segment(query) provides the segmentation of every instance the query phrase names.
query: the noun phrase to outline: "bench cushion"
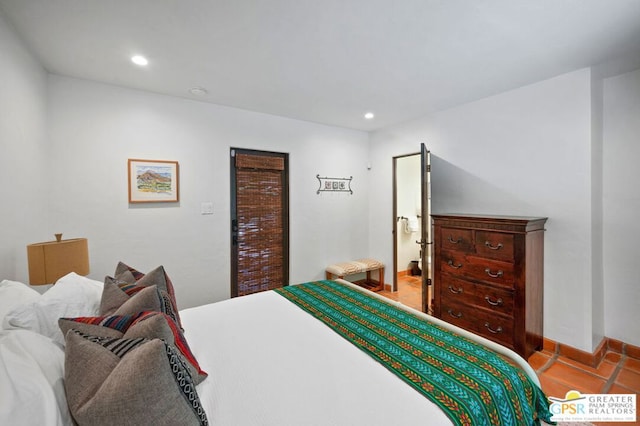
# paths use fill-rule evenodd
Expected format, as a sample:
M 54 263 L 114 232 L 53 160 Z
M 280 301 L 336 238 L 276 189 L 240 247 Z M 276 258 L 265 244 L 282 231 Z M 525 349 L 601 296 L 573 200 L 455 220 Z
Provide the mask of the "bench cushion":
M 343 262 L 330 265 L 326 267 L 326 272 L 330 273 L 337 276 L 344 276 L 379 269 L 384 267 L 383 263 L 377 260 L 370 258 L 364 258 L 355 261 Z

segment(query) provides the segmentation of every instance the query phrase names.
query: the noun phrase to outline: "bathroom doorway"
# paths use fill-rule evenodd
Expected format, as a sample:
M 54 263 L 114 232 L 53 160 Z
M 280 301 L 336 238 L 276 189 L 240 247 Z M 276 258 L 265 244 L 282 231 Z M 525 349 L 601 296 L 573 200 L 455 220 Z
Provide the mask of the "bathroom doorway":
M 393 286 L 392 290 L 395 294 L 395 299 L 407 305 L 424 312 L 429 312 L 430 302 L 432 298 L 430 293 L 431 275 L 431 221 L 430 172 L 430 153 L 422 143 L 421 152 L 398 156 L 393 158 L 393 217 L 394 223 L 393 230 L 394 246 Z

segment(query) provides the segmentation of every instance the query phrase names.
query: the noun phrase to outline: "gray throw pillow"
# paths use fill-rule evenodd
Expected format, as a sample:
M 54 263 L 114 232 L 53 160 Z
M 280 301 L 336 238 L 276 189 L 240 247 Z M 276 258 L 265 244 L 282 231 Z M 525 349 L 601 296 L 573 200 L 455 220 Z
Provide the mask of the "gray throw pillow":
M 175 347 L 183 362 L 189 370 L 193 380 L 196 385 L 200 383 L 207 377 L 207 373 L 202 370 L 197 360 L 193 354 L 184 336 L 181 331 L 170 317 L 163 313 L 146 311 L 131 315 L 127 315 L 96 317 L 60 318 L 58 323 L 63 335 L 67 335 L 68 331 L 72 329 L 84 334 L 101 337 L 110 337 L 128 339 L 140 338 L 155 339 L 160 339 Z
M 102 300 L 101 304 L 100 315 L 111 315 L 124 301 L 126 296 L 131 297 L 145 287 L 156 286 L 167 295 L 170 302 L 175 313 L 176 323 L 182 328 L 180 319 L 173 284 L 162 265 L 145 274 L 119 261 L 116 269 L 115 277 L 106 277 Z M 122 291 L 118 295 L 118 290 Z
M 86 335 L 71 329 L 66 336 L 65 367 L 65 388 L 70 412 L 78 425 L 109 426 L 116 425 L 207 425 L 208 421 L 190 374 L 172 346 L 159 339 L 126 339 Z

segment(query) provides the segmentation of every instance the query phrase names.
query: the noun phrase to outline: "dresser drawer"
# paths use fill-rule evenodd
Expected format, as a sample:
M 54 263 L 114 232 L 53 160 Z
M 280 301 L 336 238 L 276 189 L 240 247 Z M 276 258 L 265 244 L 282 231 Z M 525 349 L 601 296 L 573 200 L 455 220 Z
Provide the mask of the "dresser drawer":
M 472 231 L 464 229 L 450 228 L 443 227 L 441 230 L 441 236 L 440 240 L 442 249 L 464 252 L 473 252 L 473 244 Z
M 441 290 L 441 300 L 447 300 L 456 303 L 462 303 L 490 310 L 507 315 L 511 315 L 514 308 L 514 301 L 513 292 L 487 285 L 479 284 L 445 275 L 443 275 Z
M 513 318 L 495 314 L 495 313 L 484 311 L 471 306 L 460 304 L 444 299 L 442 302 L 442 313 L 441 318 L 446 321 L 460 327 L 502 344 L 512 349 L 514 348 L 513 329 Z
M 514 266 L 512 263 L 486 259 L 458 252 L 444 251 L 440 257 L 440 263 L 439 267 L 441 272 L 459 277 L 475 280 L 483 281 L 511 289 L 514 287 Z
M 505 233 L 482 231 L 477 231 L 475 239 L 475 252 L 479 255 L 487 258 L 503 260 L 510 262 L 514 262 L 514 235 Z

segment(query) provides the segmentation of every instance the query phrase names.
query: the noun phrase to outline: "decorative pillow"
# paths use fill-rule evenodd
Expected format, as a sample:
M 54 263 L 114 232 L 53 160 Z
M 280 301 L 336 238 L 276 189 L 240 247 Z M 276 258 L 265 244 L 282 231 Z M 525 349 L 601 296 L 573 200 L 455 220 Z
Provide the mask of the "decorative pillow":
M 116 310 L 108 315 L 132 315 L 144 311 L 152 311 L 164 313 L 174 320 L 178 324 L 179 319 L 177 310 L 175 310 L 167 293 L 159 289 L 155 286 L 144 287 L 131 297 Z
M 144 313 L 142 312 L 135 315 L 111 316 L 88 317 L 60 318 L 58 324 L 63 335 L 67 335 L 68 331 L 72 329 L 80 332 L 86 334 L 103 337 L 107 337 L 122 338 L 133 322 Z
M 0 325 L 1 327 L 5 315 L 17 307 L 32 302 L 34 302 L 41 297 L 39 293 L 25 284 L 20 282 L 7 280 L 2 280 L 0 283 Z
M 127 265 L 122 262 L 118 262 L 117 267 L 116 265 L 115 277 L 120 279 L 120 275 L 124 273 L 129 272 L 133 277 L 135 282 L 142 278 L 145 274 L 128 265 Z
M 208 376 L 206 372 L 202 370 L 199 364 L 191 350 L 182 332 L 172 318 L 165 314 L 158 312 L 143 312 L 132 324 L 126 332 L 124 337 L 131 338 L 141 337 L 154 338 L 158 338 L 173 345 L 177 348 L 189 370 L 195 383 L 199 384 Z
M 118 278 L 106 277 L 105 278 L 99 311 L 100 315 L 109 315 L 116 311 L 121 306 L 129 300 L 131 296 L 126 293 L 122 288 L 130 284 L 125 281 L 120 281 Z M 144 289 L 140 286 L 140 290 Z
M 144 286 L 157 285 L 162 290 L 167 292 L 175 302 L 175 293 L 173 285 L 163 266 L 159 266 L 146 274 L 139 271 L 119 261 L 115 273 L 115 278 L 120 281 L 137 284 L 139 286 Z
M 34 301 L 17 306 L 7 313 L 4 319 L 3 328 L 10 329 L 20 328 L 30 330 L 51 338 L 59 344 L 64 346 L 64 338 L 58 326 L 58 318 L 63 317 L 94 316 L 98 315 L 102 288 L 102 283 L 78 275 L 73 272 L 57 280 L 55 285 Z
M 165 270 L 164 267 L 160 266 L 146 274 L 140 272 L 119 261 L 114 278 L 106 276 L 100 309 L 100 315 L 110 315 L 129 298 L 146 287 L 156 286 L 161 290 L 168 295 L 171 304 L 176 317 L 176 323 L 182 327 L 178 312 L 176 299 L 172 283 Z
M 159 339 L 126 339 L 91 336 L 72 330 L 66 334 L 65 369 L 65 388 L 70 411 L 78 425 L 150 424 L 157 425 L 207 425 L 208 421 L 189 371 L 185 367 L 173 346 Z
M 156 338 L 161 339 L 177 348 L 196 385 L 200 383 L 207 377 L 207 373 L 201 369 L 184 336 L 173 320 L 165 314 L 158 312 L 151 312 L 147 311 L 131 315 L 126 315 L 98 317 L 61 318 L 58 322 L 61 330 L 65 336 L 70 329 L 94 336 L 131 339 L 140 337 L 150 339 Z

